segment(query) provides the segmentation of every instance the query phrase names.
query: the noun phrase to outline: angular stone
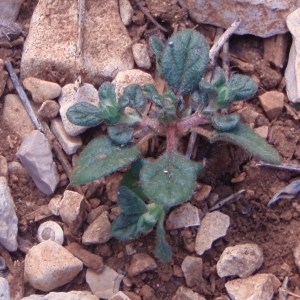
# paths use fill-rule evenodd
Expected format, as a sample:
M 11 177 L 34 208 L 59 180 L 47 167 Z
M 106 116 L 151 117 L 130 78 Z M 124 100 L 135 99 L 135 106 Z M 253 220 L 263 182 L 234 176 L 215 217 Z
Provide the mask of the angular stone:
M 219 238 L 225 236 L 228 228 L 230 224 L 230 217 L 218 211 L 214 211 L 214 212 L 206 214 L 201 223 L 201 225 L 197 233 L 195 245 L 195 250 L 198 255 L 202 255 L 205 251 L 211 248 L 213 242 Z
M 2 19 L 2 18 L 8 21 L 13 21 L 13 22 L 17 19 L 19 12 L 21 6 L 24 0 L 4 0 L 0 1 L 0 19 Z
M 166 224 L 166 228 L 167 230 L 171 230 L 190 227 L 193 226 L 199 226 L 200 224 L 200 220 L 198 208 L 194 206 L 189 203 L 186 203 L 177 208 L 174 209 L 170 214 L 167 219 Z
M 23 80 L 23 84 L 26 90 L 30 92 L 32 97 L 33 101 L 37 103 L 42 103 L 47 100 L 52 100 L 56 98 L 60 95 L 61 91 L 61 87 L 56 83 L 43 80 L 33 77 L 28 77 Z
M 130 298 L 124 293 L 120 291 L 118 292 L 108 299 L 109 300 L 133 300 Z
M 133 56 L 136 63 L 138 67 L 146 69 L 148 69 L 151 67 L 151 63 L 147 47 L 147 45 L 142 43 L 135 43 L 132 47 Z
M 0 244 L 5 247 L 9 251 L 16 251 L 18 247 L 17 239 L 18 227 L 18 219 L 15 210 L 15 206 L 8 186 L 7 179 L 3 177 L 0 177 L 0 217 L 1 215 L 0 222 Z
M 203 268 L 203 263 L 201 258 L 200 257 L 186 256 L 182 263 L 181 268 L 183 272 L 186 281 L 186 285 L 189 287 L 193 287 L 197 285 L 202 280 Z
M 199 23 L 211 24 L 218 27 L 229 28 L 232 23 L 238 19 L 243 20 L 235 32 L 235 34 L 250 34 L 262 37 L 266 37 L 287 32 L 287 28 L 285 22 L 287 15 L 292 12 L 300 6 L 300 1 L 296 0 L 292 1 L 288 0 L 276 0 L 272 1 L 260 0 L 226 0 L 228 1 L 218 0 L 213 1 L 207 0 L 180 0 L 184 7 L 188 9 L 192 19 Z
M 193 289 L 188 288 L 184 286 L 181 286 L 177 289 L 176 293 L 172 298 L 172 300 L 205 300 L 205 298 L 192 290 Z
M 12 299 L 10 297 L 10 290 L 8 281 L 5 278 L 1 277 L 0 278 L 0 300 L 8 300 Z
M 219 277 L 232 276 L 238 276 L 242 278 L 247 277 L 251 275 L 260 268 L 263 263 L 264 259 L 262 249 L 258 245 L 251 243 L 245 244 L 239 244 L 235 246 L 225 248 L 217 264 L 217 272 Z
M 269 130 L 269 127 L 267 126 L 261 126 L 254 129 L 254 131 L 260 136 L 265 139 L 267 139 Z
M 17 156 L 29 174 L 40 191 L 47 195 L 53 194 L 57 185 L 59 181 L 59 178 L 56 166 L 53 160 L 51 149 L 47 139 L 44 134 L 37 130 L 33 130 L 23 141 L 17 153 Z
M 288 62 L 285 72 L 286 90 L 289 101 L 296 103 L 300 103 L 300 71 L 299 67 L 300 61 L 300 7 L 287 16 L 286 21 L 289 30 L 292 34 L 293 40 L 290 50 Z
M 132 256 L 131 262 L 128 268 L 128 275 L 131 277 L 136 276 L 141 273 L 148 271 L 151 271 L 157 268 L 157 265 L 155 261 L 152 257 L 145 253 L 139 253 Z
M 111 224 L 108 217 L 108 213 L 109 212 L 105 211 L 90 224 L 85 231 L 82 237 L 82 243 L 86 245 L 97 244 L 99 244 L 107 242 L 111 237 Z
M 116 93 L 119 97 L 123 92 L 123 91 L 128 85 L 133 84 L 137 84 L 142 85 L 147 83 L 154 84 L 155 84 L 153 79 L 151 75 L 150 74 L 137 69 L 132 69 L 134 70 L 122 71 L 118 72 L 118 73 L 112 82 L 115 86 Z
M 225 287 L 229 295 L 231 300 L 237 300 L 258 299 L 269 300 L 273 299 L 274 291 L 275 287 L 274 285 L 274 281 L 280 281 L 272 274 L 257 274 L 248 278 L 238 279 L 232 280 L 225 283 Z
M 94 87 L 93 85 L 89 84 L 84 84 L 83 86 L 79 87 L 77 83 L 73 84 L 68 84 L 63 87 L 61 95 L 59 98 L 60 110 L 60 114 L 63 124 L 65 130 L 68 135 L 72 136 L 76 136 L 88 129 L 88 127 L 75 125 L 68 120 L 66 115 L 67 111 L 70 107 L 76 103 L 81 102 L 86 102 L 94 105 L 98 105 L 99 101 L 98 95 L 98 91 Z
M 51 123 L 50 127 L 53 133 L 61 145 L 66 154 L 71 155 L 75 153 L 82 145 L 82 140 L 80 136 L 71 136 L 67 134 L 65 130 L 62 122 L 61 119 L 57 118 L 51 121 Z
M 84 81 L 96 84 L 100 84 L 103 79 L 108 77 L 112 78 L 121 70 L 125 70 L 133 68 L 133 60 L 130 48 L 131 40 L 119 16 L 118 0 L 109 0 L 102 3 L 100 6 L 98 2 L 91 1 L 87 1 L 85 6 L 82 30 L 82 50 L 78 52 L 78 44 L 79 32 L 78 27 L 80 15 L 78 11 L 78 1 L 72 1 L 59 0 L 55 2 L 51 0 L 38 1 L 31 20 L 29 32 L 24 45 L 21 66 L 21 78 L 32 76 L 47 80 L 50 80 L 49 71 L 49 67 L 57 71 L 57 81 L 67 74 L 68 80 L 74 81 L 80 72 Z
M 87 269 L 86 276 L 86 281 L 94 295 L 98 296 L 96 297 L 107 299 L 111 297 L 119 291 L 120 285 L 121 282 L 124 276 L 119 274 L 109 267 L 105 266 L 103 271 L 101 273 L 97 273 L 91 269 Z
M 120 16 L 122 21 L 125 26 L 127 26 L 131 23 L 134 12 L 134 11 L 131 5 L 129 0 L 119 0 L 119 6 Z
M 3 115 L 3 119 L 11 130 L 15 133 L 19 135 L 22 139 L 33 130 L 35 129 L 35 128 L 19 97 L 17 95 L 13 94 L 9 94 L 5 96 L 4 101 Z
M 44 295 L 33 295 L 19 299 L 22 300 L 71 300 L 99 300 L 99 298 L 91 293 L 87 291 L 71 291 L 69 292 L 52 292 L 48 294 Z
M 63 247 L 55 242 L 49 240 L 32 247 L 28 252 L 25 257 L 24 274 L 27 281 L 35 288 L 47 292 L 64 285 L 74 279 L 77 274 L 83 269 L 83 263 Z
M 266 114 L 270 121 L 278 117 L 281 113 L 283 109 L 284 105 L 284 93 L 283 93 L 276 91 L 269 91 L 259 96 L 259 100 L 262 107 Z
M 43 102 L 38 111 L 39 116 L 43 117 L 41 118 L 51 119 L 55 118 L 58 115 L 60 107 L 58 103 L 56 101 L 52 100 L 47 100 Z

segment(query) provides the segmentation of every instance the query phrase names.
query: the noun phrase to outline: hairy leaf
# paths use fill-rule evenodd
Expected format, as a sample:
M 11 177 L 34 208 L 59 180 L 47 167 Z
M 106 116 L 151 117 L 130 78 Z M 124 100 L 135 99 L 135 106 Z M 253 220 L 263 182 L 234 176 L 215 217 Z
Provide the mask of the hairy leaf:
M 161 70 L 162 76 L 173 90 L 178 94 L 184 95 L 192 92 L 196 90 L 206 68 L 208 63 L 208 46 L 205 39 L 201 34 L 194 30 L 187 29 L 178 32 L 172 35 L 167 44 L 163 52 L 161 60 Z
M 126 145 L 131 142 L 134 133 L 134 129 L 130 127 L 121 125 L 118 125 L 114 126 L 109 126 L 107 130 L 108 135 L 113 142 L 118 145 Z
M 163 102 L 163 98 L 162 97 L 158 92 L 154 85 L 152 84 L 146 84 L 142 86 L 143 91 L 146 98 L 147 99 L 154 103 L 155 105 L 162 106 Z
M 162 204 L 165 207 L 171 207 L 179 204 L 187 200 L 191 195 L 196 186 L 196 181 L 198 174 L 201 169 L 201 165 L 199 163 L 193 162 L 184 156 L 176 152 L 172 153 L 165 153 L 155 161 L 148 164 L 143 167 L 140 174 L 140 182 L 145 195 L 155 202 Z
M 112 101 L 116 102 L 117 98 L 116 97 L 115 88 L 114 84 L 113 84 L 109 82 L 104 82 L 100 87 L 98 93 L 100 101 L 101 100 L 110 99 Z
M 120 147 L 112 143 L 109 138 L 101 136 L 92 140 L 82 152 L 76 162 L 73 174 L 71 180 L 72 184 L 83 184 L 94 180 L 112 173 L 128 165 L 137 159 L 140 155 L 138 147 L 136 145 L 125 147 Z
M 72 106 L 68 109 L 66 115 L 69 121 L 75 125 L 92 127 L 98 125 L 104 120 L 102 115 L 98 107 L 89 103 L 83 102 L 78 102 Z
M 119 107 L 124 107 L 128 106 L 137 109 L 143 108 L 145 106 L 146 102 L 146 98 L 141 87 L 137 84 L 131 84 L 125 88 L 123 94 L 119 99 Z
M 240 116 L 238 114 L 234 113 L 232 114 L 221 116 L 214 115 L 212 118 L 213 126 L 219 131 L 228 131 L 232 129 L 238 125 L 240 120 Z
M 232 94 L 234 95 L 232 100 L 236 101 L 237 100 L 248 99 L 252 97 L 253 97 L 257 90 L 257 85 L 255 81 L 248 76 L 237 74 L 235 74 L 229 79 L 228 84 Z
M 213 83 L 213 86 L 217 88 L 223 86 L 225 83 L 226 85 L 226 77 L 224 71 L 219 67 L 217 67 L 216 72 L 216 76 L 217 74 L 216 78 Z
M 230 142 L 237 145 L 241 147 L 252 155 L 264 161 L 269 162 L 275 164 L 279 164 L 281 160 L 280 156 L 277 151 L 262 138 L 258 135 L 249 127 L 243 124 L 237 124 L 239 125 L 229 131 L 225 132 L 218 132 L 209 140 L 213 143 L 217 141 L 225 141 Z
M 158 38 L 155 36 L 151 36 L 149 39 L 149 44 L 151 49 L 155 55 L 156 57 L 156 69 L 159 75 L 160 77 L 161 75 L 161 59 L 163 54 L 164 46 L 163 42 Z

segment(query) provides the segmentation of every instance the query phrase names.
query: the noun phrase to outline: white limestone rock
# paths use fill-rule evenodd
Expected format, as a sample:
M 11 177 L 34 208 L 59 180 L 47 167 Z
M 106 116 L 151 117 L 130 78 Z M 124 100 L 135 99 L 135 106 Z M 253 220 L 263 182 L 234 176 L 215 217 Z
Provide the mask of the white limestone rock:
M 25 257 L 24 274 L 26 279 L 33 287 L 42 291 L 47 292 L 64 285 L 74 279 L 77 274 L 83 269 L 83 263 L 63 247 L 54 241 L 49 240 L 32 247 L 28 252 Z
M 8 250 L 12 252 L 17 250 L 18 246 L 17 240 L 18 226 L 18 221 L 17 216 L 15 210 L 15 206 L 8 185 L 6 177 L 0 177 L 0 235 L 0 244 Z
M 206 214 L 201 223 L 201 225 L 197 233 L 195 244 L 195 250 L 198 255 L 202 255 L 205 251 L 211 248 L 213 242 L 219 238 L 225 236 L 228 228 L 230 224 L 230 217 L 218 211 L 214 211 Z
M 264 260 L 262 248 L 257 245 L 252 243 L 248 243 L 246 244 L 240 244 L 230 247 L 225 248 L 217 264 L 217 270 L 218 276 L 222 277 L 231 276 L 238 276 L 242 278 L 247 277 L 251 275 L 260 268 Z
M 33 180 L 37 187 L 40 191 L 47 195 L 53 194 L 59 181 L 59 178 L 56 165 L 53 160 L 51 149 L 47 139 L 44 134 L 37 130 L 33 130 L 23 141 L 17 153 L 17 156 Z
M 33 295 L 19 299 L 22 300 L 71 300 L 99 300 L 99 298 L 91 293 L 92 292 L 84 291 L 71 291 L 69 292 L 52 292 L 48 294 L 44 295 Z
M 289 100 L 294 103 L 300 103 L 300 71 L 299 67 L 300 61 L 300 7 L 290 14 L 288 15 L 286 20 L 287 26 L 293 37 L 293 41 L 290 50 L 288 62 L 285 72 L 286 88 L 287 95 Z
M 237 34 L 250 34 L 262 37 L 267 37 L 287 32 L 285 21 L 286 16 L 300 6 L 300 1 L 296 0 L 292 1 L 288 0 L 235 0 L 226 0 L 228 1 L 218 0 L 213 1 L 207 0 L 180 0 L 180 3 L 189 10 L 189 13 L 192 19 L 199 23 L 211 24 L 218 27 L 229 28 L 232 23 L 238 19 L 243 20 L 235 32 Z
M 134 11 L 129 0 L 119 0 L 119 6 L 120 16 L 123 23 L 126 26 L 130 25 L 134 12 Z
M 100 298 L 108 299 L 114 295 L 119 291 L 120 285 L 124 276 L 118 273 L 111 268 L 107 266 L 105 266 L 103 271 L 101 273 L 97 273 L 94 271 L 88 268 L 86 274 L 86 281 L 94 295 L 95 295 Z
M 102 2 L 100 6 L 97 0 L 86 4 L 84 14 L 82 36 L 82 48 L 80 53 L 78 50 L 78 39 L 79 10 L 77 1 L 62 1 L 44 0 L 38 2 L 31 19 L 29 32 L 24 45 L 21 66 L 21 78 L 31 77 L 30 76 L 48 80 L 49 66 L 57 71 L 57 81 L 63 76 L 68 76 L 68 80 L 75 80 L 80 72 L 82 74 L 84 82 L 90 82 L 98 85 L 103 79 L 108 77 L 113 78 L 121 70 L 133 69 L 133 60 L 130 48 L 131 40 L 124 25 L 121 20 L 119 13 L 118 0 L 109 0 Z
M 5 278 L 1 277 L 0 278 L 0 300 L 8 300 L 12 299 L 10 297 L 10 290 L 8 281 Z

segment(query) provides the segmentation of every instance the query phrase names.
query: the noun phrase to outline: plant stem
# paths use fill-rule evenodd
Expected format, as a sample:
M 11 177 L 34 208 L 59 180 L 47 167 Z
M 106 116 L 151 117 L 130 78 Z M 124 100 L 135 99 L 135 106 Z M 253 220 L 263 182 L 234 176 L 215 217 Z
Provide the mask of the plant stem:
M 143 116 L 142 120 L 140 123 L 140 127 L 143 128 L 147 127 L 154 131 L 156 134 L 161 135 L 161 136 L 166 135 L 166 127 L 160 123 L 157 119 L 150 118 L 146 116 Z
M 190 128 L 195 127 L 201 124 L 205 124 L 209 122 L 208 119 L 201 115 L 197 112 L 196 112 L 190 116 L 178 121 L 177 124 L 176 128 L 177 130 L 177 135 L 181 136 L 182 135 L 186 134 Z
M 167 147 L 166 151 L 170 153 L 176 151 L 177 146 L 176 131 L 176 123 L 170 123 L 172 124 L 168 124 L 167 131 L 167 137 L 166 135 L 167 141 Z

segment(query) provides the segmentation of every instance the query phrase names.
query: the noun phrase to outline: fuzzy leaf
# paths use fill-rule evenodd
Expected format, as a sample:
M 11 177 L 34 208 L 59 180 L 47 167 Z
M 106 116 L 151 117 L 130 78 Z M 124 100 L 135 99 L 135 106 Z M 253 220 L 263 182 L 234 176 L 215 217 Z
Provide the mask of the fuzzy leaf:
M 172 89 L 178 94 L 184 95 L 195 91 L 203 75 L 208 63 L 208 46 L 205 39 L 201 34 L 194 30 L 187 29 L 178 32 L 172 35 L 165 48 L 161 60 L 161 75 L 167 82 Z
M 281 158 L 277 151 L 262 138 L 258 135 L 249 127 L 243 124 L 237 124 L 239 125 L 229 131 L 225 132 L 217 132 L 209 141 L 213 143 L 217 141 L 223 141 L 230 142 L 241 147 L 252 155 L 264 161 L 269 162 L 275 164 L 280 164 Z
M 135 144 L 134 146 L 122 147 L 117 146 L 112 143 L 109 138 L 105 137 L 98 137 L 91 141 L 87 146 L 82 152 L 77 160 L 75 164 L 74 171 L 71 180 L 72 184 L 83 184 L 94 180 L 112 173 L 128 165 L 137 159 L 140 155 L 138 147 Z
M 119 106 L 124 107 L 128 106 L 137 109 L 143 108 L 145 106 L 146 102 L 146 98 L 141 87 L 137 84 L 132 84 L 127 86 L 124 90 L 123 94 L 119 99 Z
M 245 100 L 250 98 L 253 97 L 257 90 L 257 85 L 255 81 L 253 80 L 248 76 L 237 74 L 235 74 L 229 79 L 228 84 L 229 87 L 231 92 L 234 96 L 232 100 L 235 101 L 245 99 Z
M 113 84 L 109 82 L 104 82 L 100 87 L 98 93 L 100 101 L 101 100 L 110 99 L 112 101 L 116 102 L 116 97 L 115 88 L 114 84 Z
M 240 120 L 240 116 L 238 114 L 234 113 L 232 114 L 221 116 L 214 115 L 212 118 L 213 126 L 219 131 L 228 131 L 232 129 L 237 126 Z
M 196 186 L 196 181 L 198 174 L 201 169 L 201 164 L 191 161 L 181 154 L 174 152 L 176 153 L 165 153 L 155 161 L 148 164 L 143 167 L 140 173 L 140 182 L 145 195 L 155 202 L 162 204 L 165 207 L 171 207 L 179 204 L 187 200 L 191 195 Z
M 121 125 L 116 125 L 118 126 L 109 126 L 107 130 L 108 135 L 109 137 L 115 144 L 120 145 L 126 145 L 131 142 L 134 133 L 134 129 L 130 127 Z
M 146 98 L 147 99 L 153 102 L 155 105 L 162 106 L 163 100 L 162 96 L 159 94 L 157 90 L 153 84 L 146 84 L 142 86 L 143 91 Z
M 89 103 L 84 102 L 80 102 L 75 104 L 68 109 L 66 114 L 69 121 L 75 125 L 92 127 L 98 125 L 104 120 L 102 115 L 98 107 Z
M 165 214 L 162 214 L 157 224 L 156 233 L 156 243 L 155 252 L 158 257 L 164 262 L 165 262 L 169 261 L 172 257 L 172 252 L 170 247 L 165 237 L 164 222 L 164 220 Z
M 156 57 L 156 69 L 159 75 L 160 77 L 161 75 L 161 59 L 163 54 L 164 46 L 163 42 L 158 38 L 155 36 L 151 36 L 149 39 L 149 44 L 151 49 L 155 55 Z
M 223 86 L 225 83 L 226 85 L 226 77 L 224 71 L 219 67 L 217 67 L 216 71 L 217 75 L 215 81 L 213 82 L 213 86 L 217 88 Z

